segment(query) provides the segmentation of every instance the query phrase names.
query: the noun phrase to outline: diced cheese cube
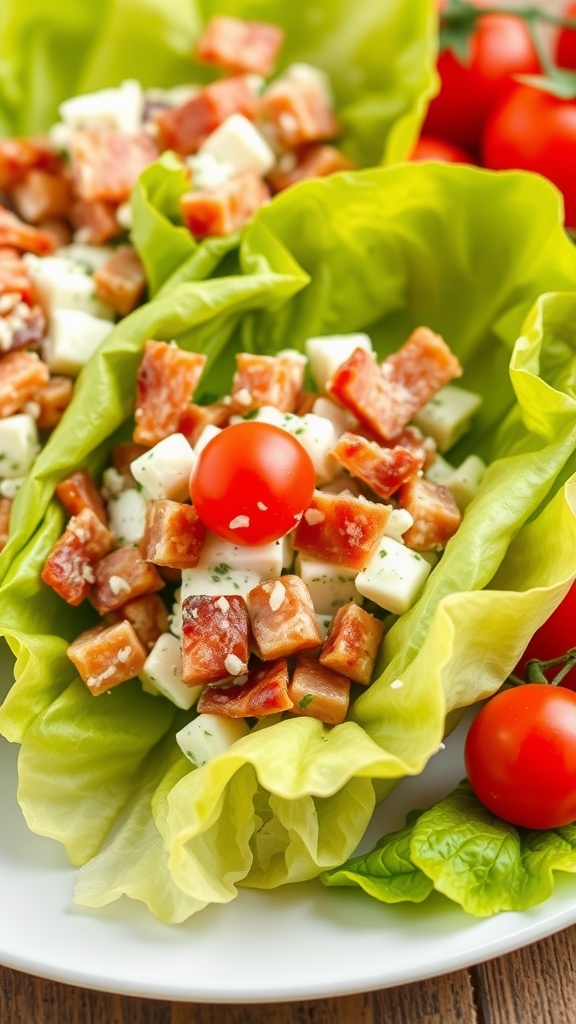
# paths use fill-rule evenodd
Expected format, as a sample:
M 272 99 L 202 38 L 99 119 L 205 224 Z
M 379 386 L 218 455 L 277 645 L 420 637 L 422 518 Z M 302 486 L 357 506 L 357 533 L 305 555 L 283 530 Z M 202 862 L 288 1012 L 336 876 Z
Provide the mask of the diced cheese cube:
M 356 571 L 344 568 L 332 563 L 306 558 L 298 554 L 295 561 L 295 571 L 302 579 L 309 589 L 316 615 L 333 615 L 339 606 L 350 601 L 361 604 L 361 599 L 355 583 L 356 577 Z
M 146 495 L 152 499 L 165 498 L 177 501 L 185 501 L 189 495 L 189 481 L 191 472 L 196 460 L 195 453 L 185 436 L 180 433 L 174 433 L 164 438 L 133 461 L 130 466 L 133 477 L 144 489 Z
M 236 174 L 254 172 L 263 177 L 271 170 L 275 162 L 275 154 L 262 135 L 250 120 L 238 113 L 234 113 L 224 120 L 208 137 L 199 149 L 201 154 L 208 153 L 224 164 L 232 165 Z
M 142 670 L 138 675 L 146 692 L 158 693 L 166 697 L 178 707 L 187 710 L 194 706 L 198 699 L 202 690 L 201 686 L 188 686 L 182 682 L 182 657 L 180 641 L 171 633 L 165 633 L 160 635 L 147 657 Z
M 207 424 L 201 431 L 193 447 L 196 456 L 200 454 L 200 453 L 208 443 L 211 440 L 221 432 L 222 428 L 218 427 L 213 424 Z
M 130 79 L 123 81 L 118 88 L 105 88 L 92 93 L 88 93 L 72 97 L 59 105 L 59 113 L 63 123 L 74 129 L 89 128 L 108 128 L 133 134 L 141 129 L 144 104 L 144 96 L 142 88 L 138 81 Z
M 176 740 L 185 756 L 199 768 L 215 757 L 225 752 L 237 740 L 248 734 L 249 728 L 246 722 L 243 718 L 238 719 L 228 718 L 207 713 L 199 715 L 176 733 Z
M 115 316 L 113 308 L 99 299 L 95 293 L 92 269 L 74 259 L 60 254 L 52 256 L 40 257 L 27 253 L 23 258 L 40 299 L 49 316 L 56 309 L 62 308 L 81 311 L 106 320 L 113 320 Z
M 138 542 L 143 537 L 145 525 L 147 502 L 144 492 L 133 488 L 127 488 L 112 496 L 107 505 L 111 531 L 113 532 L 119 544 L 132 543 Z
M 115 250 L 109 246 L 101 246 L 79 243 L 71 243 L 58 249 L 58 256 L 71 260 L 87 273 L 93 273 L 106 263 Z
M 338 437 L 347 430 L 351 430 L 357 423 L 356 419 L 353 417 L 349 411 L 341 407 L 328 397 L 322 395 L 314 401 L 311 412 L 326 419 L 330 420 L 333 424 Z
M 182 631 L 182 600 L 181 587 L 176 589 L 174 596 L 174 601 L 172 605 L 172 610 L 169 616 L 169 628 L 171 633 L 179 639 L 181 639 Z
M 75 377 L 80 371 L 110 332 L 113 326 L 110 321 L 101 319 L 83 311 L 59 308 L 52 311 L 46 339 L 43 344 L 42 355 L 52 373 Z
M 365 567 L 356 577 L 356 587 L 362 595 L 386 610 L 399 615 L 407 611 L 415 602 L 431 570 L 431 566 L 421 555 L 394 539 L 384 535 L 377 549 Z
M 412 516 L 407 509 L 401 508 L 393 508 L 390 515 L 384 531 L 386 535 L 398 541 L 401 541 L 402 535 L 412 526 L 414 521 Z
M 223 564 L 207 568 L 194 568 L 182 570 L 181 602 L 188 596 L 219 596 L 239 595 L 244 596 L 262 581 L 256 572 L 239 568 L 232 568 Z
M 264 545 L 235 545 L 208 530 L 201 550 L 197 568 L 213 570 L 215 566 L 225 571 L 229 569 L 239 569 L 248 571 L 258 576 L 260 581 L 275 578 L 281 575 L 284 551 L 281 539 Z
M 303 82 L 312 81 L 317 83 L 328 105 L 333 105 L 333 97 L 331 85 L 329 77 L 323 70 L 305 62 L 294 62 L 288 66 L 283 76 L 295 82 Z
M 423 433 L 428 434 L 436 441 L 439 451 L 444 452 L 453 446 L 469 428 L 472 416 L 477 412 L 482 403 L 481 396 L 465 389 L 452 385 L 446 385 L 438 391 L 434 397 L 415 414 L 413 421 Z
M 123 474 L 117 470 L 113 465 L 104 470 L 102 477 L 102 490 L 105 497 L 111 497 L 119 494 L 126 489 L 126 480 Z
M 429 467 L 424 471 L 424 477 L 435 483 L 442 485 L 451 477 L 456 468 L 451 464 L 438 453 L 436 453 L 433 461 Z
M 464 510 L 477 493 L 479 486 L 486 470 L 486 464 L 478 455 L 469 455 L 460 465 L 444 482 L 444 486 L 451 491 L 460 511 Z
M 186 158 L 185 162 L 190 170 L 192 177 L 192 185 L 195 190 L 203 191 L 217 189 L 236 173 L 235 168 L 231 163 L 224 162 L 210 151 L 201 151 Z
M 18 477 L 10 479 L 3 479 L 0 475 L 0 497 L 12 500 L 14 499 L 18 491 L 24 482 L 25 477 Z
M 0 419 L 0 477 L 15 480 L 24 476 L 29 470 L 39 449 L 38 435 L 36 423 L 32 416 L 26 413 L 20 413 Z
M 343 362 L 359 347 L 369 352 L 373 351 L 371 339 L 364 333 L 353 333 L 346 335 L 339 335 L 311 337 L 305 343 L 305 350 L 308 357 L 311 375 L 319 391 L 323 391 L 329 379 Z

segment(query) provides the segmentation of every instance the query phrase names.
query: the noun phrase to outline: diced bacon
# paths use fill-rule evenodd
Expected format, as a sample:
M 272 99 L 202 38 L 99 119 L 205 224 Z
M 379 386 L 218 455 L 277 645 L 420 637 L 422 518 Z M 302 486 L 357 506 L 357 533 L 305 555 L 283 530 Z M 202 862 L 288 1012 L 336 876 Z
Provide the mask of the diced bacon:
M 304 514 L 297 527 L 294 536 L 294 545 L 297 550 L 314 559 L 325 561 L 360 571 L 368 561 L 383 533 L 392 510 L 389 506 L 346 494 L 329 494 L 316 490 L 309 508 Z
M 321 80 L 313 74 L 300 77 L 293 77 L 288 74 L 270 85 L 261 96 L 259 113 L 273 128 L 278 143 L 288 149 L 294 149 L 308 143 L 334 139 L 341 131 L 340 125 L 326 96 Z
M 56 174 L 62 169 L 62 162 L 50 147 L 47 141 L 40 139 L 8 138 L 0 138 L 0 190 L 10 192 L 28 171 L 36 168 Z
M 37 392 L 49 380 L 49 371 L 47 366 L 39 357 L 37 353 L 26 351 L 10 351 L 0 359 L 0 417 L 8 417 L 22 410 L 25 404 L 35 398 Z
M 305 360 L 289 353 L 272 356 L 247 353 L 237 353 L 236 358 L 236 371 L 233 378 L 231 398 L 233 411 L 242 413 L 259 408 L 264 405 L 271 405 L 283 412 L 295 412 L 304 382 Z
M 390 498 L 401 485 L 422 468 L 423 460 L 418 458 L 409 450 L 400 446 L 386 448 L 359 435 L 346 431 L 338 440 L 332 452 L 344 469 L 367 484 L 375 494 L 384 499 Z
M 231 16 L 213 16 L 209 21 L 198 43 L 197 56 L 199 60 L 228 70 L 250 72 L 268 77 L 273 72 L 279 48 L 283 44 L 284 32 L 280 27 L 265 22 L 249 21 Z
M 30 169 L 14 187 L 11 194 L 11 201 L 17 213 L 28 223 L 38 225 L 47 219 L 65 217 L 69 210 L 71 199 L 71 184 L 66 176 L 52 174 L 40 169 Z
M 133 436 L 135 442 L 151 446 L 178 430 L 180 420 L 190 402 L 202 374 L 206 361 L 205 354 L 186 351 L 164 341 L 148 340 L 145 345 L 143 356 L 138 371 L 135 419 L 136 423 Z
M 39 390 L 35 397 L 35 401 L 39 408 L 39 414 L 37 420 L 38 428 L 42 431 L 51 431 L 58 423 L 71 401 L 73 392 L 73 382 L 71 378 L 54 374 L 49 380 L 45 386 Z
M 79 605 L 88 594 L 94 578 L 94 563 L 113 548 L 114 537 L 90 508 L 84 508 L 78 515 L 71 518 L 66 529 L 54 546 L 44 565 L 41 575 L 42 580 L 53 589 L 68 603 L 74 606 Z
M 231 412 L 230 405 L 220 401 L 203 406 L 193 403 L 188 404 L 179 421 L 178 431 L 184 435 L 191 445 L 195 444 L 203 429 L 209 425 L 220 427 L 227 425 Z
M 302 148 L 298 153 L 289 152 L 281 156 L 276 166 L 267 176 L 267 180 L 273 192 L 277 193 L 301 181 L 330 175 L 337 172 L 350 170 L 354 168 L 354 164 L 347 156 L 334 146 L 328 145 L 316 145 L 312 144 Z
M 195 567 L 198 563 L 200 553 L 207 529 L 193 506 L 166 499 L 159 499 L 148 502 L 145 529 L 140 548 L 144 559 L 157 565 L 181 569 Z
M 207 137 L 232 114 L 239 113 L 250 119 L 254 118 L 258 104 L 258 98 L 249 75 L 238 75 L 214 82 L 202 88 L 181 106 L 160 111 L 156 116 L 156 128 L 161 145 L 165 149 L 171 149 L 183 155 L 195 153 Z
M 107 627 L 99 625 L 84 632 L 69 645 L 67 652 L 70 659 L 76 667 L 80 676 L 92 694 L 96 696 L 109 690 L 123 682 L 138 675 L 142 669 L 148 653 L 137 636 L 132 625 L 125 619 L 118 623 Z
M 309 590 L 300 577 L 293 575 L 285 575 L 280 578 L 262 583 L 255 587 L 248 593 L 247 601 L 252 630 L 260 658 L 266 661 L 288 656 L 298 651 L 320 646 L 321 638 L 313 605 Z
M 382 371 L 385 377 L 406 388 L 414 397 L 416 411 L 428 402 L 440 388 L 462 375 L 462 367 L 441 336 L 426 327 L 417 327 L 404 344 L 395 352 L 388 356 L 382 364 Z
M 12 308 L 7 310 L 4 315 L 0 316 L 0 351 L 13 351 L 24 348 L 36 347 L 44 339 L 46 328 L 46 317 L 38 303 L 31 306 L 24 301 L 20 302 L 18 295 L 14 295 Z M 4 302 L 9 302 L 9 296 L 5 294 L 3 298 Z
M 376 659 L 384 633 L 384 626 L 382 622 L 355 603 L 350 603 L 340 607 L 333 618 L 319 658 L 321 664 L 365 686 L 370 683 L 374 669 Z
M 409 511 L 413 518 L 413 524 L 403 535 L 403 539 L 407 546 L 417 551 L 441 550 L 457 530 L 461 520 L 461 515 L 453 495 L 445 487 L 420 477 L 416 476 L 401 487 L 397 495 L 398 504 Z
M 102 266 L 97 269 L 94 275 L 94 287 L 96 295 L 103 301 L 111 305 L 120 316 L 126 316 L 136 308 L 144 299 L 147 284 L 143 264 L 136 250 L 131 245 L 120 245 Z
M 313 411 L 315 403 L 317 400 L 318 396 L 315 392 L 302 391 L 299 396 L 295 411 L 297 416 L 303 416 Z
M 226 236 L 241 228 L 270 197 L 268 189 L 259 175 L 253 172 L 247 172 L 229 179 L 215 189 L 204 191 L 189 191 L 181 197 L 180 203 L 184 221 L 189 230 L 198 238 L 210 236 Z
M 288 694 L 293 703 L 291 713 L 300 716 L 313 717 L 329 725 L 341 724 L 345 719 L 350 701 L 350 679 L 321 664 L 317 654 L 304 653 L 297 656 Z
M 182 639 L 183 681 L 188 685 L 201 685 L 246 673 L 249 651 L 249 623 L 247 607 L 243 597 L 236 595 L 222 597 L 189 595 L 182 603 Z
M 243 683 L 222 685 L 214 684 L 206 686 L 199 698 L 197 708 L 198 712 L 208 712 L 232 718 L 263 717 L 285 711 L 292 708 L 292 702 L 288 695 L 289 678 L 287 660 L 283 658 L 265 664 L 257 661 L 250 665 L 248 679 Z
M 399 446 L 408 449 L 421 463 L 424 470 L 430 467 L 436 456 L 437 447 L 435 441 L 430 437 L 424 436 L 419 428 L 413 425 L 409 424 L 402 429 L 396 437 L 388 441 L 381 440 L 383 445 L 393 447 Z
M 132 474 L 131 469 L 132 462 L 148 450 L 146 445 L 139 444 L 132 442 L 120 442 L 112 447 L 112 463 L 117 472 L 123 477 L 126 487 L 135 487 L 135 479 Z
M 72 242 L 73 236 L 69 218 L 71 213 L 70 208 L 67 212 L 67 219 L 54 217 L 45 219 L 40 222 L 38 226 L 52 238 L 57 248 L 70 244 Z
M 38 228 L 26 224 L 16 215 L 0 205 L 0 247 L 9 246 L 24 252 L 31 252 L 38 255 L 46 255 L 54 251 L 56 246 L 52 237 L 46 232 Z
M 162 599 L 157 593 L 143 595 L 127 602 L 121 608 L 109 614 L 112 621 L 128 620 L 133 627 L 140 641 L 147 650 L 151 650 L 159 636 L 167 632 L 169 628 L 169 621 L 168 610 Z
M 6 545 L 9 534 L 10 519 L 12 506 L 12 500 L 4 497 L 0 497 L 0 551 L 2 551 Z
M 12 247 L 5 247 L 0 250 L 0 296 L 7 294 L 19 296 L 22 301 L 31 304 L 33 297 L 33 289 L 31 280 L 25 265 L 18 250 Z
M 75 189 L 79 198 L 88 201 L 100 200 L 119 204 L 127 200 L 141 172 L 159 156 L 158 146 L 152 138 L 144 132 L 131 134 L 108 129 L 81 129 L 72 134 L 70 146 L 71 165 Z
M 78 200 L 73 205 L 71 211 L 71 219 L 83 242 L 95 245 L 101 245 L 113 240 L 122 234 L 123 230 L 117 219 L 116 215 L 118 204 L 104 201 L 105 200 L 92 201 Z
M 112 551 L 97 561 L 94 567 L 94 584 L 90 594 L 90 600 L 100 615 L 116 610 L 128 601 L 144 594 L 156 592 L 164 587 L 164 582 L 155 568 L 144 560 L 136 547 L 126 545 Z
M 108 519 L 103 499 L 99 490 L 91 475 L 86 469 L 82 468 L 73 472 L 70 476 L 61 481 L 55 488 L 56 495 L 69 516 L 79 515 L 83 508 L 89 508 L 99 518 L 101 522 L 107 525 Z

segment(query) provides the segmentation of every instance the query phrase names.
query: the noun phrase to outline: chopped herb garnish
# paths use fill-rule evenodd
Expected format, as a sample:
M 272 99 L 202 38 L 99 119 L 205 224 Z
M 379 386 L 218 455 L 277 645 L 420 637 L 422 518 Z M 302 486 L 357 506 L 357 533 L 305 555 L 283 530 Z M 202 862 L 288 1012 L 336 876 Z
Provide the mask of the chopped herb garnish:
M 307 693 L 299 702 L 299 707 L 303 709 L 307 707 L 314 698 L 313 694 Z

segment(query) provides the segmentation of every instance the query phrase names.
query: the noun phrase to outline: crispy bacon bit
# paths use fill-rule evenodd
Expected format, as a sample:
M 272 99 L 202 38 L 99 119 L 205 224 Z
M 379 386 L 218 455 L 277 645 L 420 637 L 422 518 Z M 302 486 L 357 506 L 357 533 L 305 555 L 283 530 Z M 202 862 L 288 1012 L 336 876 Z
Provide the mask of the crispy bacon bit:
M 135 485 L 135 480 L 131 471 L 131 463 L 148 450 L 147 446 L 130 442 L 120 442 L 112 448 L 112 464 L 119 474 L 123 477 L 126 487 L 133 488 Z
M 346 494 L 331 494 L 315 491 L 309 508 L 297 526 L 294 536 L 294 545 L 297 550 L 312 558 L 337 564 L 350 569 L 361 570 L 368 561 L 383 533 L 392 510 L 389 506 Z
M 263 717 L 285 711 L 292 708 L 292 702 L 288 695 L 288 687 L 289 679 L 287 662 L 285 657 L 265 664 L 258 661 L 251 663 L 247 681 L 232 685 L 220 685 L 214 684 L 206 686 L 199 698 L 197 708 L 198 712 L 209 712 L 232 718 L 251 717 Z
M 114 544 L 114 537 L 90 507 L 85 507 L 75 516 L 71 518 L 65 531 L 56 543 L 47 559 L 41 574 L 42 580 L 53 589 L 66 601 L 73 606 L 79 605 L 88 594 L 95 577 L 94 568 L 96 561 L 110 552 Z
M 38 255 L 46 255 L 52 253 L 56 247 L 54 239 L 46 232 L 36 227 L 29 226 L 13 213 L 0 205 L 0 247 L 11 247 L 24 252 L 31 252 Z
M 324 177 L 334 173 L 354 169 L 354 164 L 348 157 L 335 147 L 330 145 L 312 145 L 304 146 L 297 154 L 288 153 L 280 157 L 276 166 L 267 176 L 267 180 L 273 192 L 277 193 L 301 181 L 313 178 Z
M 188 352 L 162 341 L 147 340 L 138 372 L 135 420 L 134 441 L 151 446 L 178 430 L 180 419 L 186 410 L 200 379 L 207 357 L 201 353 Z
M 40 431 L 51 431 L 58 423 L 71 401 L 73 392 L 73 382 L 71 378 L 58 375 L 51 377 L 44 387 L 39 390 L 35 397 L 35 401 L 39 407 L 39 412 L 37 424 Z
M 199 90 L 195 95 L 180 106 L 160 111 L 156 116 L 156 128 L 162 147 L 186 155 L 194 153 L 209 135 L 232 114 L 239 113 L 250 119 L 254 118 L 259 103 L 249 75 L 239 75 L 214 82 Z
M 40 169 L 30 169 L 15 186 L 11 194 L 11 199 L 16 212 L 28 223 L 38 225 L 49 219 L 65 217 L 69 210 L 71 199 L 71 185 L 69 180 L 61 174 L 57 176 Z
M 290 685 L 288 689 L 288 694 L 293 703 L 291 713 L 300 716 L 312 717 L 330 725 L 341 724 L 345 719 L 350 701 L 350 679 L 321 664 L 316 653 L 306 653 L 298 654 Z
M 159 636 L 167 632 L 169 628 L 169 618 L 166 606 L 162 599 L 157 593 L 143 595 L 127 602 L 119 609 L 108 616 L 114 623 L 124 618 L 130 622 L 141 642 L 147 650 L 151 650 Z
M 90 600 L 100 615 L 116 610 L 127 602 L 143 594 L 156 592 L 164 587 L 164 582 L 155 568 L 145 562 L 140 553 L 134 546 L 126 545 L 111 551 L 97 562 L 94 567 L 94 584 L 90 594 Z
M 0 249 L 0 296 L 8 295 L 17 297 L 29 305 L 33 300 L 33 289 L 31 280 L 25 264 L 22 259 L 21 255 L 15 247 L 5 246 Z
M 39 357 L 37 353 L 25 351 L 10 351 L 0 359 L 0 417 L 8 417 L 22 410 L 25 404 L 35 398 L 38 391 L 49 380 L 49 371 L 47 366 Z
M 188 440 L 191 445 L 195 444 L 203 429 L 209 425 L 220 427 L 227 425 L 231 412 L 230 405 L 223 402 L 215 402 L 204 406 L 191 403 L 185 409 L 180 419 L 178 429 Z
M 386 448 L 359 435 L 346 431 L 337 441 L 332 453 L 347 471 L 367 484 L 375 494 L 384 499 L 390 498 L 401 485 L 422 468 L 423 460 L 419 459 L 409 450 L 400 446 Z
M 369 685 L 384 632 L 384 624 L 355 603 L 350 603 L 340 607 L 332 620 L 327 637 L 323 645 L 319 660 L 321 664 L 365 686 Z
M 420 477 L 416 476 L 402 486 L 397 495 L 399 505 L 407 509 L 413 517 L 414 523 L 403 535 L 403 539 L 407 546 L 417 551 L 440 550 L 444 548 L 451 536 L 456 532 L 461 521 L 461 515 L 453 495 L 445 487 Z
M 92 694 L 96 696 L 139 674 L 142 670 L 146 659 L 146 651 L 135 632 L 133 627 L 127 620 L 123 620 L 109 627 L 98 625 L 84 632 L 69 645 L 67 652 L 70 659 L 76 667 L 80 676 Z
M 56 175 L 61 171 L 62 163 L 59 157 L 54 152 L 47 141 L 40 139 L 8 138 L 0 139 L 0 190 L 10 192 L 28 171 L 38 168 Z
M 102 245 L 118 237 L 123 230 L 117 219 L 116 215 L 118 204 L 104 201 L 90 201 L 78 200 L 73 205 L 71 211 L 71 219 L 74 226 L 78 230 L 83 242 L 96 245 Z
M 181 569 L 196 567 L 207 529 L 192 505 L 166 499 L 157 499 L 149 502 L 147 507 L 145 530 L 140 546 L 144 559 L 157 565 Z
M 260 115 L 272 125 L 279 144 L 288 149 L 294 149 L 308 143 L 333 139 L 339 134 L 341 129 L 326 95 L 320 76 L 313 73 L 296 74 L 288 72 L 284 77 L 278 79 L 265 90 L 260 103 Z
M 130 245 L 120 245 L 102 266 L 95 271 L 94 278 L 94 287 L 96 295 L 103 301 L 109 304 L 121 317 L 126 316 L 138 306 L 144 298 L 146 290 L 146 278 L 142 262 L 136 250 Z
M 295 412 L 304 382 L 305 360 L 296 353 L 283 353 L 276 356 L 259 355 L 248 353 L 237 353 L 236 358 L 236 371 L 233 379 L 231 396 L 233 410 L 241 413 L 267 405 L 271 405 L 283 412 Z
M 268 23 L 253 21 L 247 21 L 231 16 L 221 15 L 210 19 L 198 44 L 197 55 L 199 60 L 231 71 L 250 72 L 267 77 L 273 72 L 278 51 L 284 39 L 284 32 L 280 27 Z
M 389 441 L 382 440 L 382 445 L 393 447 L 399 446 L 408 449 L 421 463 L 424 470 L 428 469 L 434 460 L 436 456 L 437 447 L 435 441 L 430 437 L 424 436 L 419 428 L 411 424 L 403 428 L 399 434 L 393 439 Z
M 2 551 L 6 545 L 8 539 L 9 533 L 10 518 L 12 505 L 12 501 L 9 499 L 4 497 L 0 497 L 0 551 Z
M 141 172 L 158 157 L 159 151 L 156 142 L 146 133 L 128 133 L 107 129 L 79 129 L 72 134 L 70 149 L 72 171 L 76 193 L 80 199 L 90 202 L 96 200 L 115 203 L 121 203 L 127 200 Z
M 95 515 L 99 518 L 101 522 L 107 525 L 108 519 L 102 495 L 89 472 L 85 469 L 79 469 L 63 480 L 56 486 L 55 491 L 58 498 L 69 516 L 79 515 L 83 508 L 90 508 Z
M 254 172 L 248 172 L 231 178 L 215 189 L 204 191 L 189 191 L 181 197 L 180 203 L 184 221 L 189 230 L 198 238 L 229 235 L 244 225 L 252 216 L 270 197 L 267 187 L 259 175 Z
M 260 659 L 268 661 L 287 656 L 301 650 L 316 647 L 322 643 L 310 592 L 300 577 L 293 575 L 286 575 L 277 580 L 267 581 L 255 587 L 248 593 L 247 601 L 253 633 Z M 280 601 L 279 587 L 283 589 L 283 597 Z
M 233 595 L 227 597 L 199 596 L 188 595 L 182 603 L 182 637 L 183 681 L 188 685 L 200 685 L 217 681 L 246 671 L 249 651 L 249 621 L 246 603 L 241 596 Z

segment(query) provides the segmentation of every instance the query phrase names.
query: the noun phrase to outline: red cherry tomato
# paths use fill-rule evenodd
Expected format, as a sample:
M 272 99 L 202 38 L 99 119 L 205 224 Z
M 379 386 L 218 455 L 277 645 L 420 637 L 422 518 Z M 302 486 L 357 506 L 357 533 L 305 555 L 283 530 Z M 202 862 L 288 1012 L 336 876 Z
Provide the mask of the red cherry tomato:
M 474 155 L 479 153 L 483 129 L 490 110 L 506 91 L 516 74 L 537 74 L 540 70 L 540 63 L 529 34 L 522 20 L 514 15 L 487 15 L 479 19 L 471 40 L 469 58 L 465 63 L 459 60 L 451 50 L 444 50 L 439 56 L 437 66 L 441 81 L 440 93 L 431 101 L 424 124 L 423 133 L 447 139 Z
M 473 722 L 465 743 L 465 764 L 469 782 L 478 799 L 495 815 L 515 825 L 533 829 L 557 828 L 576 820 L 576 694 L 569 690 L 546 684 L 527 684 L 500 692 L 486 703 Z
M 315 484 L 315 471 L 310 456 L 297 439 L 278 427 L 265 423 L 249 420 L 225 428 L 209 442 L 199 455 L 191 475 L 190 490 L 192 500 L 200 517 L 214 533 L 239 545 L 262 545 L 278 539 L 294 527 L 302 513 L 310 504 Z
M 410 159 L 413 161 L 433 160 L 445 162 L 452 162 L 474 164 L 475 162 L 471 155 L 455 144 L 443 139 L 430 136 L 422 135 L 417 142 Z
M 541 90 L 518 84 L 493 111 L 487 123 L 483 140 L 482 155 L 485 166 L 492 169 L 522 169 L 542 174 L 555 184 L 564 195 L 566 227 L 576 227 L 576 100 L 563 100 Z
M 571 648 L 576 647 L 576 585 L 574 583 L 564 599 L 551 615 L 536 632 L 530 641 L 520 661 L 514 670 L 514 674 L 523 678 L 528 660 L 535 659 L 544 662 L 550 661 L 563 655 Z M 562 680 L 561 686 L 576 690 L 576 665 Z M 560 671 L 561 666 L 555 666 L 545 671 L 546 678 L 551 679 Z
M 576 69 L 576 30 L 564 28 L 561 28 L 558 33 L 554 50 L 555 62 L 558 66 L 569 69 Z M 571 3 L 566 8 L 564 12 L 565 17 L 576 18 L 576 3 Z

